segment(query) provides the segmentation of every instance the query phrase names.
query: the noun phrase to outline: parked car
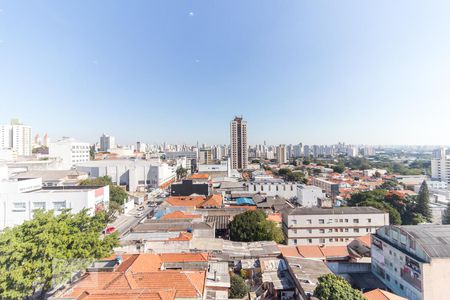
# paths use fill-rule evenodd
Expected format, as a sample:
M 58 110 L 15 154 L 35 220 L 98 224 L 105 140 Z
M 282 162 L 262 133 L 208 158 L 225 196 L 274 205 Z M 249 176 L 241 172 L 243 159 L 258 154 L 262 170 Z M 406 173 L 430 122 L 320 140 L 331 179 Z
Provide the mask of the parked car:
M 105 234 L 110 234 L 115 232 L 116 230 L 116 228 L 112 226 L 105 228 L 102 233 Z

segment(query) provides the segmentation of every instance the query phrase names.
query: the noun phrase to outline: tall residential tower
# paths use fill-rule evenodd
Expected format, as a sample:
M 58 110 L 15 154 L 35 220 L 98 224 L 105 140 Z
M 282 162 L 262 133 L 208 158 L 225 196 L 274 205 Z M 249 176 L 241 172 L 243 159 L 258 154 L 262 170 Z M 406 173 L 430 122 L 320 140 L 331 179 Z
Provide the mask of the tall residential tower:
M 230 145 L 231 153 L 230 151 L 231 163 L 231 169 L 242 170 L 247 169 L 248 161 L 248 155 L 247 132 L 247 122 L 241 117 L 235 117 L 233 121 L 231 121 L 230 126 Z

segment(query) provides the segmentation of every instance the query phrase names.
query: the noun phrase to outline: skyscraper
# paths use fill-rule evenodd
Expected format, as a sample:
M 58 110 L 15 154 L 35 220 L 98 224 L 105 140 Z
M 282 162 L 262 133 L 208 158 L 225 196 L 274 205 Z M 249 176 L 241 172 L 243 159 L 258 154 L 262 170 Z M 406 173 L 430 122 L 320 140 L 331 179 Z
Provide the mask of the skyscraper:
M 242 170 L 247 169 L 248 161 L 248 155 L 247 132 L 247 122 L 241 117 L 235 117 L 230 124 L 230 149 L 231 165 L 232 169 Z
M 277 147 L 277 160 L 279 164 L 285 164 L 287 161 L 287 152 L 286 145 L 284 144 L 282 144 Z
M 116 137 L 103 134 L 100 138 L 100 151 L 108 152 L 109 151 L 112 149 L 116 148 L 115 142 L 115 138 Z

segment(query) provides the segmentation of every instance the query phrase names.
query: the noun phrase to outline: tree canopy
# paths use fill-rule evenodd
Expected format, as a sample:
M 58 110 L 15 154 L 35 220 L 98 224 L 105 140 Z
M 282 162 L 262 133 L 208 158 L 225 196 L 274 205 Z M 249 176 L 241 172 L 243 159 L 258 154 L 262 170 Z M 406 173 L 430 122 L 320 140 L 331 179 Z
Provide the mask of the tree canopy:
M 318 279 L 319 283 L 314 291 L 314 296 L 322 300 L 363 300 L 365 299 L 361 291 L 352 288 L 350 284 L 343 278 L 339 276 L 332 274 L 328 274 L 319 277 Z
M 279 169 L 277 174 L 282 177 L 283 177 L 284 180 L 291 182 L 297 182 L 306 183 L 306 181 L 307 181 L 303 172 L 297 171 L 293 171 L 290 169 L 286 168 L 283 168 Z
M 92 179 L 86 179 L 81 181 L 79 185 L 88 186 L 97 185 L 102 186 L 109 185 L 110 195 L 110 209 L 114 210 L 116 208 L 120 208 L 121 205 L 123 205 L 128 196 L 127 192 L 122 188 L 121 187 L 114 184 L 112 182 L 111 178 L 108 176 L 101 176 L 103 177 L 99 177 Z
M 389 213 L 390 219 L 390 223 L 393 224 L 414 225 L 425 222 L 429 219 L 422 214 L 422 211 L 419 207 L 418 199 L 409 196 L 401 197 L 394 193 L 379 189 L 379 190 L 368 191 L 356 193 L 352 195 L 348 202 L 348 206 L 371 206 Z
M 232 274 L 230 280 L 230 291 L 229 295 L 230 299 L 239 299 L 244 297 L 248 294 L 250 290 L 248 286 L 245 282 L 243 278 L 235 274 Z
M 430 223 L 432 219 L 432 215 L 430 207 L 429 191 L 428 188 L 426 181 L 423 181 L 420 188 L 419 193 L 417 197 L 417 203 L 416 212 L 420 214 Z
M 53 211 L 44 212 L 40 210 L 36 210 L 32 219 L 12 228 L 6 229 L 0 236 L 0 290 L 0 298 L 7 299 L 20 299 L 39 293 L 39 298 L 44 298 L 45 294 L 55 286 L 66 282 L 72 276 L 75 271 L 84 269 L 96 259 L 110 255 L 113 248 L 118 245 L 118 237 L 116 233 L 106 236 L 102 238 L 100 232 L 106 225 L 106 217 L 103 212 L 93 217 L 89 216 L 86 209 L 73 215 L 67 209 L 56 216 Z
M 257 210 L 253 211 L 248 211 L 239 215 L 235 216 L 233 220 L 230 224 L 230 239 L 234 241 L 242 241 L 246 242 L 261 241 L 265 241 L 272 240 L 278 243 L 282 242 L 284 238 L 282 231 L 276 224 L 275 222 L 266 219 L 266 214 L 261 210 Z
M 178 180 L 186 177 L 188 173 L 188 170 L 187 169 L 182 167 L 183 166 L 179 166 L 176 171 L 177 178 Z

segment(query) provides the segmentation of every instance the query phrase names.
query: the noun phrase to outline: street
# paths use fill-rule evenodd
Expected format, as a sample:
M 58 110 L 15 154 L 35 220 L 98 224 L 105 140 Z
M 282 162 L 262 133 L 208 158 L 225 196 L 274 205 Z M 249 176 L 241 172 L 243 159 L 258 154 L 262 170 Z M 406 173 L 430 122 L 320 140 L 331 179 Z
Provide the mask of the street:
M 141 205 L 144 206 L 144 210 L 140 211 L 137 210 L 139 206 L 137 206 L 131 210 L 131 211 L 126 214 L 121 215 L 110 225 L 108 226 L 114 226 L 119 233 L 121 237 L 127 233 L 131 228 L 135 226 L 141 221 L 147 217 L 147 215 L 151 213 L 157 207 L 149 207 L 148 202 Z M 142 216 L 138 218 L 135 216 L 142 211 Z

